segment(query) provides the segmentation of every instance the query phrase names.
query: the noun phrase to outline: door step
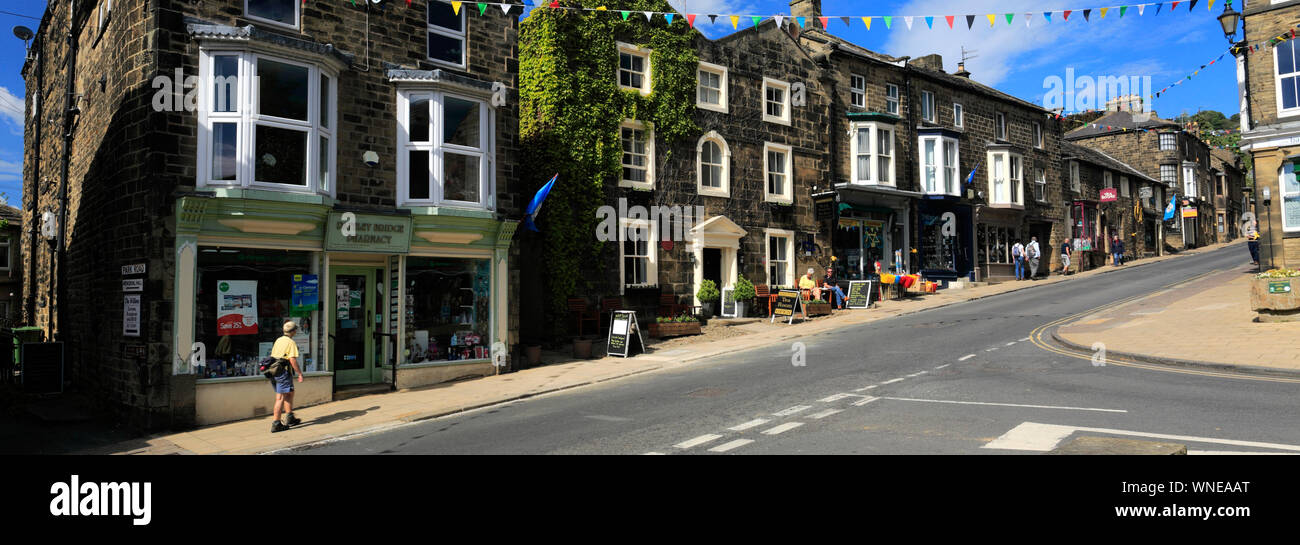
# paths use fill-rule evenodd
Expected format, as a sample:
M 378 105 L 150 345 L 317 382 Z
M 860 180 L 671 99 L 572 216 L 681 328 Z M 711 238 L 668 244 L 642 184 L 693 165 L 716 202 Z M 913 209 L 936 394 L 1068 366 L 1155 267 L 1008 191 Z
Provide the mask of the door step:
M 391 385 L 386 383 L 373 384 L 342 386 L 337 387 L 333 394 L 333 400 L 338 401 L 370 395 L 386 393 L 391 392 Z

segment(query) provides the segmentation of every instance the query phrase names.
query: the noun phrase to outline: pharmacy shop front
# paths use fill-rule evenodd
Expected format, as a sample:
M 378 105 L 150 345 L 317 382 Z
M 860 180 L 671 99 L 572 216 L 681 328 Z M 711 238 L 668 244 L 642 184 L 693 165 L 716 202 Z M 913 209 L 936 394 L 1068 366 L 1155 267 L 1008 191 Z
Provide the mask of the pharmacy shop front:
M 196 424 L 203 425 L 267 415 L 274 397 L 267 380 L 256 372 L 257 360 L 268 355 L 286 320 L 300 324 L 296 336 L 305 382 L 297 384 L 296 406 L 330 402 L 339 391 L 395 383 L 399 389 L 494 373 L 491 346 L 507 347 L 506 255 L 515 224 L 484 218 L 362 213 L 303 206 L 297 218 L 279 203 L 275 219 L 260 219 L 257 202 L 186 197 L 179 206 L 204 209 L 192 232 L 182 231 L 178 241 L 176 344 L 179 349 L 174 374 L 194 374 Z

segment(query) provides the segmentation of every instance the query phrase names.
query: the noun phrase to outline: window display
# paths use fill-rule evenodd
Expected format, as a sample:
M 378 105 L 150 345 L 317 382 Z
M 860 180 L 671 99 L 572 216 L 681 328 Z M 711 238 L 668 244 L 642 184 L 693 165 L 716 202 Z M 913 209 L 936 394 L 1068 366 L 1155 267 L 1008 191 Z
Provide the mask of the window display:
M 205 247 L 200 250 L 198 257 L 198 296 L 195 307 L 195 338 L 204 345 L 206 353 L 205 364 L 194 371 L 201 379 L 260 376 L 256 369 L 259 358 L 268 356 L 275 340 L 281 336 L 284 322 L 292 320 L 300 324 L 295 339 L 302 358 L 299 362 L 304 372 L 317 371 L 317 366 L 311 348 L 311 334 L 317 312 L 293 312 L 295 278 L 300 284 L 310 271 L 313 254 L 307 252 Z
M 925 251 L 922 268 L 928 270 L 956 270 L 957 236 L 943 235 L 944 220 L 941 215 L 921 214 L 921 244 Z
M 411 257 L 407 259 L 406 278 L 407 282 L 405 320 L 405 363 L 418 363 L 482 359 L 489 358 L 490 334 L 490 260 Z

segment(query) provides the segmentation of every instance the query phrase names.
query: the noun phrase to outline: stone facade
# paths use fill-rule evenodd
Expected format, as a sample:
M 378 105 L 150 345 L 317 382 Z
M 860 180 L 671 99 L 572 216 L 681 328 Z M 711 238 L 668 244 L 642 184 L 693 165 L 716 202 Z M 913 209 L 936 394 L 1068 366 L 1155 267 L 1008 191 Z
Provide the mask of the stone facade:
M 292 28 L 246 17 L 242 0 L 207 2 L 157 0 L 149 2 L 116 2 L 100 28 L 102 2 L 75 2 L 78 11 L 70 22 L 67 3 L 49 4 L 33 49 L 39 56 L 24 67 L 29 97 L 40 97 L 27 128 L 25 167 L 25 224 L 36 227 L 32 212 L 57 211 L 63 141 L 59 138 L 68 61 L 76 62 L 74 89 L 81 112 L 73 120 L 67 190 L 66 257 L 52 260 L 51 244 L 24 240 L 24 255 L 34 255 L 34 279 L 24 291 L 28 320 L 67 344 L 68 380 L 76 389 L 96 395 L 108 408 L 122 412 L 133 426 L 146 429 L 190 423 L 194 416 L 175 413 L 173 404 L 187 393 L 177 392 L 173 366 L 189 350 L 174 345 L 178 286 L 178 225 L 194 218 L 177 216 L 228 205 L 201 204 L 214 195 L 199 183 L 199 116 L 178 101 L 170 111 L 157 111 L 158 77 L 195 76 L 200 74 L 200 43 L 194 25 L 208 25 L 213 35 L 247 34 L 242 42 L 223 42 L 234 48 L 249 42 L 281 58 L 339 65 L 336 89 L 334 194 L 319 202 L 320 215 L 330 208 L 391 213 L 397 208 L 397 89 L 389 70 L 434 71 L 480 82 L 505 84 L 505 105 L 495 113 L 496 218 L 521 216 L 523 205 L 514 158 L 517 154 L 517 17 L 496 10 L 467 18 L 467 66 L 461 70 L 428 61 L 425 2 L 376 6 L 366 3 L 314 2 L 297 6 L 300 24 Z M 120 265 L 147 264 L 140 337 L 122 335 Z M 59 29 L 77 28 L 76 53 L 71 55 Z M 512 303 L 508 338 L 517 338 L 518 318 Z M 370 150 L 382 157 L 377 166 L 367 166 L 360 158 Z M 511 276 L 517 276 L 516 260 L 511 258 Z M 259 198 L 244 193 L 242 203 Z M 518 300 L 513 287 L 508 300 Z
M 1215 222 L 1215 233 L 1218 242 L 1223 243 L 1234 240 L 1242 235 L 1240 226 L 1243 210 L 1243 189 L 1245 185 L 1245 174 L 1242 168 L 1241 161 L 1235 153 L 1226 150 L 1211 149 L 1211 159 L 1213 180 L 1212 187 L 1216 217 Z
M 1066 192 L 1072 205 L 1069 213 L 1072 227 L 1069 239 L 1075 252 L 1072 257 L 1071 270 L 1076 272 L 1102 266 L 1110 262 L 1114 248 L 1112 243 L 1113 237 L 1118 235 L 1122 241 L 1127 258 L 1132 259 L 1157 255 L 1158 249 L 1153 243 L 1159 239 L 1159 227 L 1156 223 L 1156 203 L 1160 201 L 1159 182 L 1138 172 L 1130 166 L 1096 150 L 1066 142 L 1061 145 L 1067 179 Z M 1117 201 L 1101 202 L 1101 193 L 1106 187 L 1108 177 L 1111 188 L 1115 189 Z M 1072 163 L 1078 163 L 1079 178 L 1078 191 L 1074 191 Z M 1145 200 L 1139 197 L 1144 187 L 1151 189 L 1152 196 Z M 1053 248 L 1054 254 L 1061 254 L 1058 242 Z

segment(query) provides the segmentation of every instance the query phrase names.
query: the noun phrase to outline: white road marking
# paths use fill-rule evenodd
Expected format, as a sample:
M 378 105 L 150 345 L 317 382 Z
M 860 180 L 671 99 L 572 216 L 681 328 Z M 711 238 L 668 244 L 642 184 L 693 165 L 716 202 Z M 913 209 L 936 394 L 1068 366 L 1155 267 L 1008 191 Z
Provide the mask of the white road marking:
M 819 400 L 819 402 L 832 402 L 852 397 L 865 397 L 859 394 L 838 393 Z
M 934 368 L 936 370 L 942 369 L 947 367 L 951 364 L 943 364 L 945 365 L 941 365 Z
M 871 385 L 861 388 L 853 390 L 855 391 L 865 391 L 873 389 L 878 387 L 878 385 Z
M 1016 344 L 1016 343 L 1014 340 L 1013 342 L 1009 342 L 1004 345 L 1005 346 L 1012 346 Z
M 927 371 L 921 371 L 913 374 L 907 375 L 907 378 L 913 378 L 927 373 Z
M 1031 338 L 1030 337 L 1026 337 L 1018 340 L 1020 341 L 1018 342 L 1026 342 L 1031 340 Z
M 789 422 L 769 429 L 762 432 L 760 432 L 766 435 L 776 435 L 795 428 L 802 426 L 803 422 Z
M 856 406 L 863 406 L 872 402 L 876 401 L 881 398 L 875 397 L 868 397 L 868 398 L 854 402 L 853 405 Z
M 905 377 L 899 377 L 901 378 L 897 378 L 882 382 L 880 385 L 886 385 L 899 382 L 905 380 Z
M 887 397 L 883 397 L 883 399 L 902 401 L 908 401 L 953 404 L 1015 407 L 1024 408 L 1033 408 L 1050 409 L 1073 410 L 1103 412 L 1127 413 L 1127 410 L 1115 409 L 1041 405 L 1019 404 L 991 402 L 921 399 L 913 398 Z
M 798 405 L 772 414 L 775 416 L 789 416 L 803 411 L 812 408 L 811 406 L 803 405 Z
M 1296 455 L 1296 453 L 1286 452 L 1270 452 L 1248 451 L 1223 451 L 1201 450 L 1188 450 L 1187 454 L 1190 455 L 1271 455 Z
M 967 355 L 962 357 L 957 361 L 965 361 L 971 358 L 975 357 L 975 354 L 969 354 Z
M 809 418 L 816 419 L 821 419 L 843 411 L 840 409 L 829 409 L 824 411 L 810 415 L 809 414 Z
M 706 434 L 674 445 L 676 448 L 687 449 L 721 438 L 721 435 L 713 434 Z
M 754 442 L 754 440 L 748 439 L 738 439 L 709 449 L 710 452 L 725 452 Z
M 1047 451 L 1055 448 L 1061 440 L 1076 432 L 1086 432 L 1198 443 L 1210 443 L 1244 447 L 1269 449 L 1300 453 L 1300 445 L 1296 445 L 1238 440 L 1182 435 L 1150 433 L 1113 429 L 1069 426 L 1024 422 L 983 447 L 993 449 L 1039 451 Z M 1193 453 L 1209 453 L 1214 451 L 1189 451 L 1189 455 Z
M 759 418 L 761 419 L 756 419 L 728 428 L 728 429 L 732 431 L 743 431 L 751 428 L 756 427 L 769 422 L 769 420 Z
M 665 455 L 664 453 L 658 452 L 646 452 L 648 453 L 644 453 L 644 455 Z
M 995 351 L 999 348 L 997 347 L 993 347 L 985 350 L 986 352 L 990 352 Z

